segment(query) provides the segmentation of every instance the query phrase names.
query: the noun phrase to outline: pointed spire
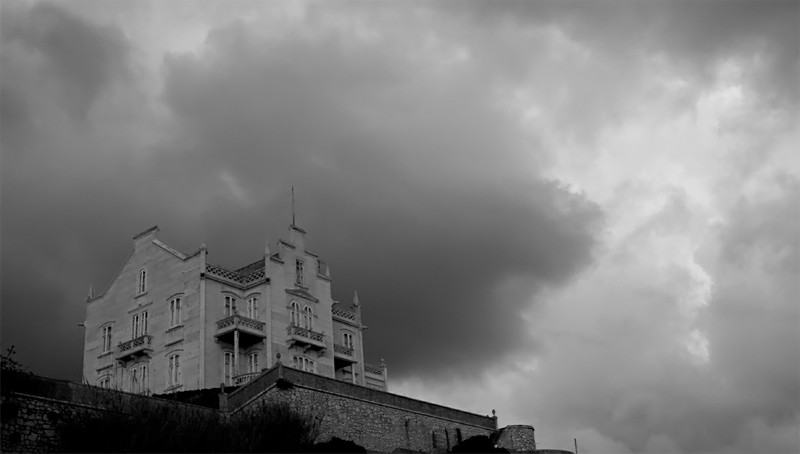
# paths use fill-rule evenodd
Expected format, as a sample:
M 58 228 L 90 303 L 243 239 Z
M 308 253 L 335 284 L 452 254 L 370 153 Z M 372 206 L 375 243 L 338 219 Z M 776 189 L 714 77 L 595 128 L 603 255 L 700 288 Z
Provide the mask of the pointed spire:
M 265 257 L 269 257 L 271 252 L 269 246 L 268 247 L 269 240 L 267 239 L 265 243 L 265 247 L 264 252 Z
M 93 286 L 90 284 L 89 286 L 87 300 L 91 300 L 93 297 Z
M 360 306 L 360 303 L 357 292 L 358 291 L 354 290 L 353 301 L 352 299 L 352 304 L 357 307 Z
M 294 188 L 292 184 L 291 189 L 291 199 L 292 219 L 292 226 L 296 225 L 295 220 L 295 207 Z

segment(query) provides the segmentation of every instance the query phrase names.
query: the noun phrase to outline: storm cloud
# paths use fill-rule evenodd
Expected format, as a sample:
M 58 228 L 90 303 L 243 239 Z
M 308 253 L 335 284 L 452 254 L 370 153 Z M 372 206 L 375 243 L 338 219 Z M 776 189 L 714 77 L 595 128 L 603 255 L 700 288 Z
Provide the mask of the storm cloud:
M 235 268 L 251 262 L 285 233 L 291 219 L 290 188 L 295 188 L 297 224 L 308 230 L 308 246 L 331 266 L 334 298 L 348 304 L 357 289 L 365 313 L 367 361 L 387 360 L 393 391 L 485 413 L 496 407 L 503 424 L 534 424 L 540 446 L 568 448 L 576 436 L 583 452 L 797 452 L 800 407 L 799 209 L 798 46 L 798 2 L 444 2 L 440 3 L 280 2 L 138 2 L 3 3 L 0 76 L 2 346 L 15 345 L 21 361 L 39 374 L 79 380 L 86 291 L 104 289 L 131 250 L 130 236 L 158 223 L 164 242 L 187 253 L 206 243 L 213 263 Z

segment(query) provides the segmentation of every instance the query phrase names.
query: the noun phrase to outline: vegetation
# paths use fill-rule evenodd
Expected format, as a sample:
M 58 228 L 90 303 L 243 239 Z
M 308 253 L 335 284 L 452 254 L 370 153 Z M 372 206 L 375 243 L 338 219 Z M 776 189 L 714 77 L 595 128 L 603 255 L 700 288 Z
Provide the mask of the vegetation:
M 496 448 L 489 437 L 482 435 L 474 436 L 467 439 L 453 447 L 451 451 L 453 453 L 508 453 L 507 449 L 500 448 Z
M 309 452 L 318 433 L 318 428 L 313 419 L 295 412 L 287 405 L 263 405 L 250 411 L 241 412 L 226 418 L 214 411 L 189 406 L 179 409 L 172 404 L 110 390 L 98 390 L 96 402 L 100 410 L 79 411 L 59 423 L 63 451 L 71 452 Z
M 7 348 L 6 352 L 0 355 L 0 369 L 5 371 L 7 370 L 17 372 L 28 372 L 27 368 L 13 358 L 16 355 L 15 346 L 13 345 Z

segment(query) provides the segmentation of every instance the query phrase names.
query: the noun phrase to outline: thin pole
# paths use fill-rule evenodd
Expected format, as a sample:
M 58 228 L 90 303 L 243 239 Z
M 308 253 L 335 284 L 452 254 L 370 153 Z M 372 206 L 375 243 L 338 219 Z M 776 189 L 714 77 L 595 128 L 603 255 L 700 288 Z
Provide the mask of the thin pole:
M 291 195 L 292 215 L 292 225 L 295 225 L 295 206 L 294 193 L 294 189 L 292 185 L 291 190 Z
M 575 454 L 578 454 L 577 440 L 578 439 L 574 438 L 575 452 Z

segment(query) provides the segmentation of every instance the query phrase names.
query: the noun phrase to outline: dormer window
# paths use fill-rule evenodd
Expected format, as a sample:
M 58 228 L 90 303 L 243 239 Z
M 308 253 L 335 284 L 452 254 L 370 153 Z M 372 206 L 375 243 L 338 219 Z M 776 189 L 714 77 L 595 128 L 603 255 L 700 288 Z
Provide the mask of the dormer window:
M 139 271 L 137 290 L 137 294 L 144 294 L 147 290 L 147 270 L 143 268 Z
M 296 283 L 299 285 L 304 285 L 304 263 L 302 260 L 298 259 L 296 261 Z

